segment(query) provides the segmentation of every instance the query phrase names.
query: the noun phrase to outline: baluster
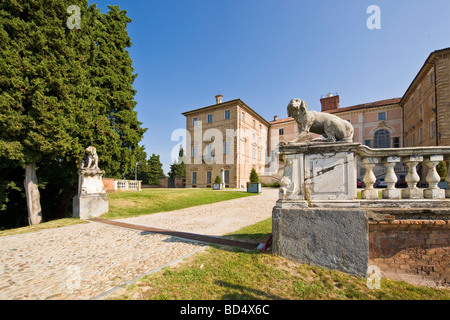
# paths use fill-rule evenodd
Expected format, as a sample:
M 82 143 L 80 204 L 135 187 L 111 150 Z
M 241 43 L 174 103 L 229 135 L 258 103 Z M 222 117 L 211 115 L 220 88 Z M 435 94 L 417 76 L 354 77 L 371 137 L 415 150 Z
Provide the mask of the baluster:
M 437 172 L 436 167 L 439 163 L 439 162 L 443 160 L 443 155 L 430 155 L 425 162 L 429 169 L 426 178 L 426 180 L 429 186 L 424 192 L 424 198 L 433 199 L 445 199 L 445 190 L 439 188 L 438 184 L 440 181 L 440 177 Z
M 385 178 L 385 181 L 387 185 L 387 189 L 382 191 L 382 198 L 385 199 L 399 199 L 401 198 L 400 194 L 400 190 L 399 190 L 395 188 L 395 184 L 397 181 L 397 176 L 394 169 L 395 165 L 400 162 L 400 158 L 395 156 L 391 156 L 393 157 L 387 157 L 382 160 L 383 164 L 385 164 L 387 171 Z
M 423 156 L 409 156 L 402 160 L 408 167 L 408 173 L 405 179 L 408 185 L 406 189 L 402 191 L 402 197 L 408 199 L 423 199 L 423 190 L 418 188 L 417 184 L 420 180 L 416 167 L 419 162 L 423 161 Z
M 378 191 L 374 189 L 373 185 L 376 181 L 376 178 L 373 172 L 373 167 L 377 164 L 379 163 L 379 159 L 375 157 L 367 157 L 363 158 L 362 163 L 364 166 L 366 170 L 363 180 L 365 184 L 365 188 L 361 193 L 362 199 L 378 199 Z

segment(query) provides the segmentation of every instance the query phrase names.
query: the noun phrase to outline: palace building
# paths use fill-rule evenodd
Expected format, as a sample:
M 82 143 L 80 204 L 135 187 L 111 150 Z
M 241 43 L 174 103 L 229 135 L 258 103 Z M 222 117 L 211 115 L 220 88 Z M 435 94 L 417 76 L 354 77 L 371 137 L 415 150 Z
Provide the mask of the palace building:
M 240 99 L 223 102 L 223 95 L 216 95 L 216 104 L 185 112 L 187 133 L 186 164 L 186 187 L 210 187 L 218 175 L 227 188 L 245 188 L 249 178 L 251 169 L 255 168 L 263 182 L 269 184 L 280 180 L 283 169 L 283 162 L 278 159 L 277 151 L 279 142 L 295 140 L 299 132 L 297 124 L 293 118 L 279 118 L 275 116 L 272 121 L 267 121 Z M 407 90 L 403 97 L 384 100 L 341 108 L 339 104 L 339 95 L 330 93 L 320 98 L 321 111 L 334 114 L 350 122 L 354 128 L 354 141 L 375 148 L 392 148 L 424 146 L 450 145 L 450 47 L 432 52 Z M 395 169 L 400 180 L 406 176 L 407 168 L 400 163 Z M 382 167 L 373 171 L 377 177 L 383 177 L 385 173 Z M 358 179 L 364 175 L 364 169 L 360 168 L 357 173 Z M 419 172 L 423 177 L 427 172 Z

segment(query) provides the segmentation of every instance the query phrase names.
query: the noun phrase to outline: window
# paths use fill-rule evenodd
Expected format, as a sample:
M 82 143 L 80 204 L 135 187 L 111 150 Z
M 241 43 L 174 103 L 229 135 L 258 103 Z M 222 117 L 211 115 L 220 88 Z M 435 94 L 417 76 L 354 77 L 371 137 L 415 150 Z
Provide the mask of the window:
M 419 110 L 419 115 L 422 115 L 422 106 L 420 106 L 418 110 Z
M 230 150 L 230 142 L 224 142 L 224 152 L 225 156 L 227 154 L 229 154 Z
M 430 138 L 434 137 L 436 133 L 435 120 L 432 120 L 430 123 Z
M 430 103 L 433 108 L 434 105 L 434 96 L 431 96 L 430 99 Z
M 364 144 L 369 147 L 371 147 L 371 140 L 365 140 Z
M 262 158 L 262 153 L 260 149 L 259 151 L 259 159 L 261 162 Z
M 212 114 L 208 114 L 207 117 L 207 123 L 211 123 L 212 121 Z
M 433 84 L 434 80 L 433 72 L 432 74 L 431 72 L 429 79 L 429 83 L 430 85 Z
M 415 145 L 415 133 L 412 134 L 411 142 L 411 146 L 414 147 Z
M 419 144 L 422 143 L 423 139 L 423 131 L 421 126 L 419 129 Z
M 243 111 L 241 115 L 241 120 L 244 121 L 245 121 L 245 114 Z
M 284 135 L 284 128 L 280 128 L 279 131 L 279 135 Z
M 230 182 L 229 179 L 229 170 L 224 170 L 224 179 L 225 179 L 224 183 L 228 183 Z
M 255 148 L 252 148 L 252 158 L 255 159 L 256 159 L 256 152 Z
M 396 148 L 400 148 L 400 138 L 398 137 L 394 137 L 393 140 L 393 147 Z
M 378 121 L 381 121 L 386 120 L 386 112 L 382 112 L 378 113 Z
M 422 92 L 420 88 L 418 91 L 418 96 L 419 100 L 422 99 Z
M 197 118 L 193 118 L 193 122 L 192 125 L 194 126 L 198 125 L 197 124 L 198 119 Z
M 379 129 L 381 130 L 376 131 L 374 135 L 374 148 L 390 148 L 390 132 L 384 129 Z
M 197 155 L 197 146 L 193 146 L 192 149 L 192 157 L 196 157 Z
M 192 172 L 192 184 L 197 184 L 197 172 Z
M 253 120 L 253 128 L 256 128 L 256 122 L 257 121 Z
M 211 184 L 211 179 L 212 175 L 211 171 L 207 171 L 207 177 L 206 181 L 207 179 L 206 183 L 208 184 Z
M 259 125 L 259 131 L 261 135 L 262 133 L 262 125 Z
M 224 113 L 224 119 L 230 119 L 230 111 L 228 110 L 227 109 Z

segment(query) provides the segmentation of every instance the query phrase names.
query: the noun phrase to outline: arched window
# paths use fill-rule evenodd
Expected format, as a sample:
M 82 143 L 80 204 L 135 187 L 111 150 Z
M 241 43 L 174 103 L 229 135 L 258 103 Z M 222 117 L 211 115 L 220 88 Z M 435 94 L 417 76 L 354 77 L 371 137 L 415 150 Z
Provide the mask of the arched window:
M 381 130 L 377 130 L 374 135 L 374 148 L 390 148 L 390 135 L 389 131 L 384 129 L 379 129 Z

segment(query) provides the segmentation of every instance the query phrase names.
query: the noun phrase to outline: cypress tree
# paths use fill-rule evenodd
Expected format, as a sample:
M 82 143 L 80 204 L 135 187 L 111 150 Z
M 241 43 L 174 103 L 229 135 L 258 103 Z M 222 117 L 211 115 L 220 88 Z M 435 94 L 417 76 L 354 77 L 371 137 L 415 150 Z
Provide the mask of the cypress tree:
M 79 28 L 69 28 L 76 20 L 67 21 L 72 13 L 67 10 L 74 2 L 69 0 L 12 0 L 0 2 L 0 187 L 11 186 L 4 192 L 0 192 L 0 210 L 10 207 L 8 190 L 16 190 L 23 175 L 12 178 L 9 173 L 25 167 L 25 185 L 32 197 L 28 199 L 29 223 L 41 222 L 39 194 L 36 173 L 39 179 L 39 185 L 49 192 L 46 196 L 61 200 L 62 195 L 71 200 L 70 188 L 77 182 L 77 168 L 87 146 L 93 145 L 97 148 L 101 167 L 109 175 L 122 175 L 133 168 L 144 131 L 136 117 L 133 84 L 135 78 L 130 57 L 126 49 L 132 45 L 125 26 L 132 21 L 117 7 L 109 7 L 109 12 L 102 15 L 95 5 L 88 6 L 87 0 L 77 1 L 81 19 Z M 53 207 L 58 203 L 50 203 L 47 207 Z

